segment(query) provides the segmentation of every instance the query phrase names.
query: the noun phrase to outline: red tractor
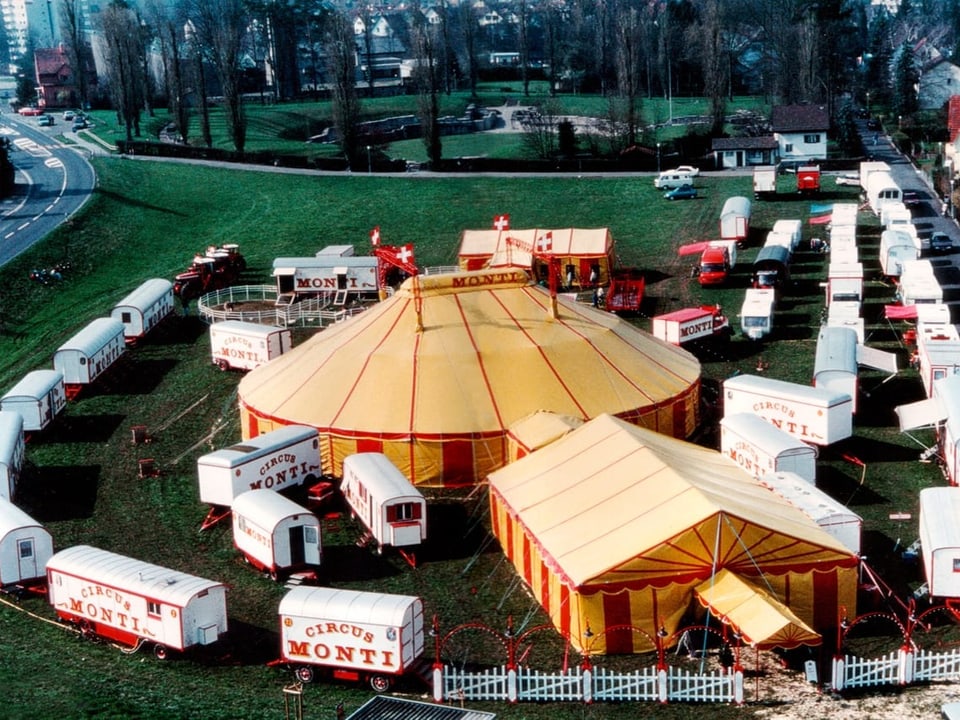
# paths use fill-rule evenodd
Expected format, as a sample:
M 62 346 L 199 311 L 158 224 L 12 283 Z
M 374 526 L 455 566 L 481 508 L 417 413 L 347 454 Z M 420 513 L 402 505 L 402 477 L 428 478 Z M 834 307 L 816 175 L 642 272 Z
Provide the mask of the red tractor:
M 208 248 L 205 255 L 196 255 L 191 265 L 186 271 L 177 275 L 174 281 L 174 293 L 184 304 L 209 292 L 227 287 L 237 282 L 246 266 L 245 260 L 236 245 L 226 245 L 220 248 Z

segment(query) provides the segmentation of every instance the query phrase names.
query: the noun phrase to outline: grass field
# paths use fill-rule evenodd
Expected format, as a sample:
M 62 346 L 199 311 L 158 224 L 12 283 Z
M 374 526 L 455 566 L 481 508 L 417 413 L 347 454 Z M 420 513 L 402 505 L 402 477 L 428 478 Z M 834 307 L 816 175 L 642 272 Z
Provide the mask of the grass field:
M 149 277 L 173 277 L 206 245 L 237 241 L 249 262 L 245 282 L 268 283 L 273 257 L 312 254 L 325 245 L 351 243 L 366 253 L 369 228 L 380 224 L 385 244 L 414 243 L 419 266 L 454 264 L 461 230 L 488 227 L 494 214 L 510 213 L 514 227 L 611 227 L 621 263 L 644 269 L 649 295 L 637 325 L 649 329 L 649 316 L 700 302 L 720 302 L 735 319 L 757 248 L 776 218 L 810 218 L 810 204 L 784 192 L 780 201 L 754 203 L 753 231 L 728 288 L 706 292 L 690 278 L 691 259 L 676 256 L 679 244 L 715 236 L 721 206 L 728 195 L 750 195 L 749 176 L 700 179 L 701 199 L 665 202 L 647 177 L 549 179 L 321 177 L 229 171 L 118 159 L 96 160 L 100 181 L 93 202 L 65 228 L 1 270 L 0 390 L 4 391 L 31 369 L 50 366 L 55 347 Z M 71 403 L 58 425 L 31 441 L 19 503 L 53 533 L 57 548 L 88 543 L 229 583 L 231 638 L 217 655 L 159 662 L 147 653 L 128 655 L 107 644 L 92 644 L 47 621 L 53 616 L 42 597 L 25 599 L 18 609 L 0 605 L 0 681 L 17 703 L 0 708 L 0 717 L 281 718 L 288 671 L 264 667 L 278 652 L 275 622 L 281 588 L 242 565 L 232 547 L 228 526 L 197 533 L 205 511 L 196 497 L 195 458 L 239 438 L 235 389 L 240 376 L 211 366 L 205 327 L 194 317 L 179 318 L 133 351 L 107 382 Z M 328 584 L 422 595 L 445 627 L 475 619 L 503 627 L 508 615 L 531 625 L 544 620 L 523 592 L 506 593 L 511 575 L 495 546 L 483 548 L 482 503 L 430 492 L 432 537 L 419 570 L 355 547 L 349 521 L 325 534 L 322 580 Z M 864 552 L 897 590 L 905 593 L 919 581 L 917 567 L 904 569 L 893 548 L 916 538 L 916 520 L 898 525 L 887 518 L 890 512 L 915 512 L 919 488 L 944 481 L 936 465 L 917 463 L 920 447 L 894 429 L 893 406 L 924 395 L 915 371 L 906 370 L 890 381 L 866 371 L 855 438 L 821 452 L 817 482 L 865 518 Z M 824 256 L 803 251 L 794 263 L 794 280 L 779 308 L 775 338 L 760 345 L 739 338 L 703 356 L 705 397 L 715 402 L 717 383 L 735 372 L 752 372 L 762 356 L 772 377 L 809 384 L 825 274 Z M 485 705 L 507 719 L 752 717 L 755 708 L 604 705 Z M 369 696 L 364 688 L 320 683 L 306 688 L 307 718 L 329 718 L 341 699 L 350 711 Z M 870 343 L 906 355 L 893 332 L 878 318 L 893 289 L 871 279 L 865 307 Z M 861 254 L 874 277 L 880 230 L 875 219 L 862 214 Z M 67 261 L 72 266 L 60 283 L 42 286 L 28 279 L 29 270 Z M 138 480 L 137 460 L 154 457 L 163 471 L 158 479 Z M 822 201 L 856 201 L 856 193 L 826 181 Z M 131 444 L 131 427 L 143 423 L 156 440 L 148 447 Z M 709 414 L 700 442 L 715 443 Z M 848 453 L 867 463 L 865 471 L 842 459 Z

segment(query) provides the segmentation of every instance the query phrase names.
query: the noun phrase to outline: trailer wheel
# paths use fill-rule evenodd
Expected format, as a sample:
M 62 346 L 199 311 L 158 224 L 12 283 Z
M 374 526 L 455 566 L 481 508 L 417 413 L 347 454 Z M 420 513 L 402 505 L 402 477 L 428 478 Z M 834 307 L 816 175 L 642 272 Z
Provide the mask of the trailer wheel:
M 217 361 L 217 365 L 221 371 L 225 371 L 229 370 L 230 366 L 228 362 L 222 358 Z
M 165 646 L 159 645 L 154 645 L 154 654 L 157 659 L 162 660 L 167 659 L 168 655 L 168 650 Z
M 375 692 L 380 693 L 386 692 L 390 688 L 391 682 L 387 676 L 377 674 L 370 676 L 369 681 L 370 686 Z
M 314 672 L 312 668 L 307 666 L 298 667 L 295 672 L 297 679 L 306 684 L 313 682 L 314 676 Z

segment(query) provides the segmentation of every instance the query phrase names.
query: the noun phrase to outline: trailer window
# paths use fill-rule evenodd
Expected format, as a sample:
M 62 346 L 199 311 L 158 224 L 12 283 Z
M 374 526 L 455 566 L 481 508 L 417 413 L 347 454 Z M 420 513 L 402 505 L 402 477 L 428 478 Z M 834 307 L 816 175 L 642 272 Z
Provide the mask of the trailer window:
M 121 321 L 125 324 L 129 324 L 132 320 L 132 314 L 129 312 L 121 312 Z
M 956 572 L 960 572 L 960 558 L 954 558 L 953 561 L 953 571 Z
M 317 534 L 317 528 L 312 526 L 304 526 L 304 543 L 310 545 L 316 545 L 318 541 Z
M 421 519 L 421 506 L 416 503 L 401 503 L 392 505 L 387 508 L 387 518 L 388 522 L 392 522 Z
M 18 542 L 19 555 L 21 559 L 33 558 L 34 554 L 33 539 L 25 539 Z
M 156 616 L 160 616 L 161 610 L 160 603 L 152 600 L 147 600 L 147 610 L 149 615 Z

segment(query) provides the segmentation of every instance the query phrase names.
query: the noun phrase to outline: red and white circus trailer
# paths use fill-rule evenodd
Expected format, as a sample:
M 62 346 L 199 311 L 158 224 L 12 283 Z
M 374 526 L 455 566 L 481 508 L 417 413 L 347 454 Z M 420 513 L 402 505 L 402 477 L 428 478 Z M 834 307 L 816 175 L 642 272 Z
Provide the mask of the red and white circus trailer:
M 63 410 L 67 400 L 63 374 L 55 370 L 44 369 L 29 372 L 12 388 L 0 398 L 0 410 L 17 412 L 23 417 L 23 431 L 28 432 L 41 431 L 51 423 Z
M 298 680 L 311 683 L 319 667 L 338 679 L 367 682 L 377 692 L 387 691 L 395 679 L 414 668 L 425 650 L 424 616 L 423 601 L 418 597 L 323 587 L 298 586 L 291 589 L 282 599 L 279 605 L 281 660 L 294 666 Z
M 95 319 L 56 350 L 53 357 L 53 368 L 62 373 L 68 398 L 85 386 L 92 383 L 118 360 L 125 351 L 124 326 L 118 319 L 104 317 Z
M 116 304 L 111 311 L 111 317 L 123 323 L 125 341 L 129 344 L 133 344 L 144 336 L 173 312 L 174 302 L 173 283 L 167 279 L 156 278 L 147 280 Z
M 822 326 L 818 334 L 815 355 L 813 382 L 815 387 L 849 395 L 853 402 L 853 412 L 856 413 L 858 404 L 858 368 L 857 357 L 858 341 L 856 331 L 850 328 Z
M 234 545 L 244 556 L 248 562 L 259 570 L 269 573 L 274 580 L 286 573 L 320 565 L 322 556 L 320 521 L 313 513 L 272 489 L 257 489 L 244 492 L 236 497 L 231 509 Z
M 427 538 L 427 508 L 426 501 L 421 493 L 384 453 L 368 452 L 349 455 L 344 459 L 341 491 L 353 514 L 357 517 L 367 530 L 368 538 L 375 541 L 379 553 L 384 546 L 391 546 L 406 554 L 407 549 L 420 545 Z
M 762 479 L 770 473 L 792 471 L 809 483 L 815 483 L 816 473 L 817 448 L 796 438 L 768 422 L 759 416 L 751 413 L 736 413 L 722 418 L 720 422 L 720 452 L 732 460 L 745 471 L 755 478 Z
M 800 440 L 822 446 L 830 445 L 853 435 L 852 411 L 853 399 L 847 394 L 760 376 L 744 374 L 725 379 L 722 384 L 724 416 L 740 413 L 753 413 Z
M 46 576 L 45 568 L 48 560 L 53 554 L 53 543 L 51 534 L 25 512 L 8 500 L 0 499 L 0 588 L 29 587 L 41 583 Z
M 292 331 L 287 328 L 235 320 L 227 320 L 213 323 L 209 327 L 212 362 L 223 370 L 232 369 L 251 370 L 264 364 L 292 348 Z
M 378 258 L 374 256 L 346 256 L 331 254 L 319 254 L 312 257 L 280 257 L 273 260 L 273 272 L 277 285 L 277 305 L 290 304 L 304 297 L 341 293 L 345 296 L 376 296 L 379 290 L 378 273 Z
M 23 418 L 18 412 L 0 410 L 0 498 L 10 501 L 15 497 L 17 484 L 22 470 L 25 454 L 25 441 L 23 429 Z
M 132 646 L 145 642 L 153 644 L 156 657 L 165 658 L 170 649 L 182 651 L 197 645 L 211 645 L 227 632 L 226 585 L 86 545 L 78 545 L 56 553 L 46 562 L 48 599 L 59 617 L 99 636 Z
M 930 598 L 960 598 L 960 573 L 956 572 L 960 564 L 960 525 L 956 522 L 960 513 L 960 487 L 930 487 L 919 490 L 919 537 L 923 562 Z
M 199 457 L 197 463 L 200 501 L 213 506 L 204 524 L 206 528 L 227 514 L 218 508 L 230 508 L 241 493 L 254 489 L 285 490 L 317 481 L 321 473 L 319 439 L 317 428 L 299 425 L 289 425 Z

